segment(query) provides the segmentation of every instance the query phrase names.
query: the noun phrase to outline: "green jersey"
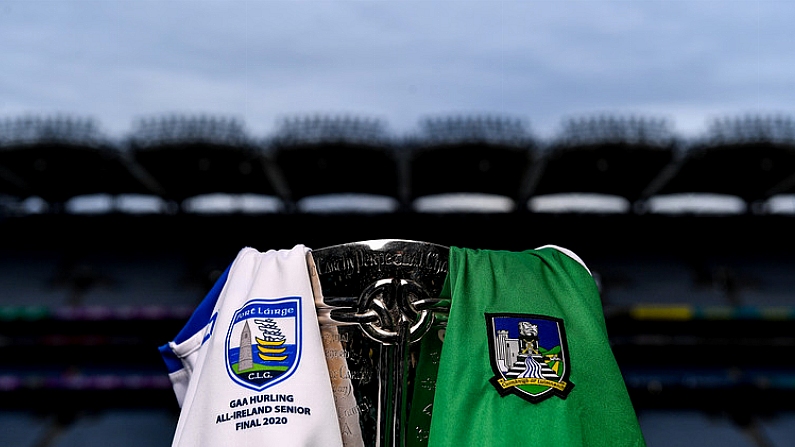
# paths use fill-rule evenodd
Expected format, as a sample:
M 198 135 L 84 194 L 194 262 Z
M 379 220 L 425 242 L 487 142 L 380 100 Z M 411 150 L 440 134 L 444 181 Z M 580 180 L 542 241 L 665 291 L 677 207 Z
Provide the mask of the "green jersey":
M 481 250 L 451 247 L 448 274 L 441 297 L 451 299 L 450 314 L 438 363 L 427 447 L 495 446 L 532 445 L 605 447 L 646 446 L 640 427 L 621 374 L 609 344 L 599 293 L 590 271 L 576 255 L 560 247 L 547 246 L 520 252 Z

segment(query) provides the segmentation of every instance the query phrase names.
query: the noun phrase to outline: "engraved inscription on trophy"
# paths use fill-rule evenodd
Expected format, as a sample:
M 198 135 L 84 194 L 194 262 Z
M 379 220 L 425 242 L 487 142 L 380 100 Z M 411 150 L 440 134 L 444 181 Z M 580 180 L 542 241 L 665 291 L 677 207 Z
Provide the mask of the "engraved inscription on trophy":
M 356 358 L 357 354 L 346 349 L 342 344 L 348 342 L 349 334 L 340 332 L 340 328 L 336 326 L 320 326 L 321 334 L 333 392 L 338 414 L 339 423 L 345 447 L 361 447 L 364 443 L 360 418 L 362 403 L 358 403 L 354 390 L 370 381 L 373 373 L 372 368 L 353 373 L 347 362 L 351 361 L 358 365 L 364 362 Z
M 330 259 L 316 259 L 317 268 L 320 275 L 339 272 L 358 273 L 365 269 L 383 270 L 389 267 L 397 267 L 421 269 L 436 274 L 447 272 L 447 262 L 436 252 L 397 253 L 356 250 Z

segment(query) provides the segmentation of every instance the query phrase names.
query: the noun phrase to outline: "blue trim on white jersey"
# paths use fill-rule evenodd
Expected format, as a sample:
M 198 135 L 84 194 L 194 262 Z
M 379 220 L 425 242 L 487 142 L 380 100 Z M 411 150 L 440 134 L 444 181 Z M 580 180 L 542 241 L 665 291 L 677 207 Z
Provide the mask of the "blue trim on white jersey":
M 167 370 L 169 374 L 176 372 L 183 368 L 183 364 L 179 358 L 172 350 L 170 344 L 163 344 L 158 349 L 166 365 Z
M 216 315 L 212 314 L 219 296 L 228 278 L 229 272 L 231 268 L 231 263 L 216 281 L 213 286 L 193 313 L 186 324 L 177 335 L 174 340 L 174 344 L 178 345 L 184 342 L 209 325 L 214 326 Z M 168 372 L 173 373 L 183 368 L 182 361 L 173 351 L 170 343 L 166 343 L 158 348 L 161 356 L 166 365 Z M 209 336 L 211 332 L 204 337 L 203 344 Z
M 187 340 L 204 328 L 213 321 L 212 314 L 218 299 L 223 288 L 226 283 L 231 266 L 231 263 L 218 279 L 191 316 L 186 324 L 174 339 L 174 343 L 179 344 Z

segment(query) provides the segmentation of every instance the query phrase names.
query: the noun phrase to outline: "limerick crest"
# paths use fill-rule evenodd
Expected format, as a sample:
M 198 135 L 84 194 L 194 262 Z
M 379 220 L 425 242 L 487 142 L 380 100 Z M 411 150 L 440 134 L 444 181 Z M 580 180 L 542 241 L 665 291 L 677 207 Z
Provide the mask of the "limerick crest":
M 240 385 L 257 391 L 261 391 L 288 378 L 297 368 L 301 354 L 301 330 L 300 297 L 287 297 L 276 299 L 252 299 L 234 313 L 226 338 L 226 367 L 229 377 Z
M 535 404 L 554 395 L 564 399 L 575 385 L 568 380 L 571 368 L 563 320 L 553 317 L 528 314 L 512 314 L 494 313 L 486 315 L 489 340 L 490 362 L 495 375 L 490 381 L 502 396 L 514 394 Z

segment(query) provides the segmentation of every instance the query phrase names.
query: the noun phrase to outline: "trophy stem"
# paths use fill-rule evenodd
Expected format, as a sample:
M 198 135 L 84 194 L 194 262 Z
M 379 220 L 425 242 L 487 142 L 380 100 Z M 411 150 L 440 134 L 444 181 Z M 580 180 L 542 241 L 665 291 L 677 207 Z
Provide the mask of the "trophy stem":
M 381 395 L 379 399 L 379 408 L 380 422 L 378 439 L 380 447 L 404 447 L 406 421 L 408 416 L 406 392 L 408 386 L 409 360 L 408 356 L 409 334 L 408 322 L 402 322 L 398 328 L 398 336 L 395 344 L 382 345 L 380 362 L 381 366 L 380 375 Z

